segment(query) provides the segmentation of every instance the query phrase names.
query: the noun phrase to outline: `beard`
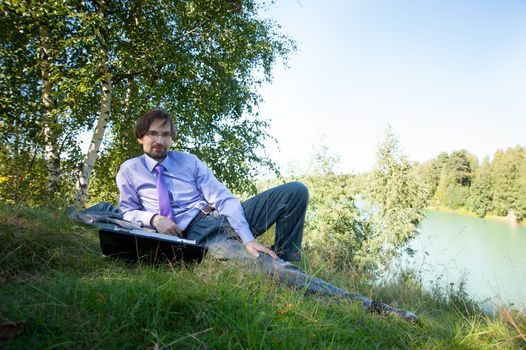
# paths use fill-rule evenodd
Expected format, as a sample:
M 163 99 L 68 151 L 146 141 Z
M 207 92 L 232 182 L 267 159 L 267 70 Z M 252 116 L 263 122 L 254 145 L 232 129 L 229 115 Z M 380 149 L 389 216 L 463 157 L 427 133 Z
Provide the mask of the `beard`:
M 165 158 L 168 151 L 168 148 L 163 147 L 159 147 L 157 148 L 153 148 L 148 152 L 144 152 L 153 159 L 158 160 L 156 161 L 161 161 Z

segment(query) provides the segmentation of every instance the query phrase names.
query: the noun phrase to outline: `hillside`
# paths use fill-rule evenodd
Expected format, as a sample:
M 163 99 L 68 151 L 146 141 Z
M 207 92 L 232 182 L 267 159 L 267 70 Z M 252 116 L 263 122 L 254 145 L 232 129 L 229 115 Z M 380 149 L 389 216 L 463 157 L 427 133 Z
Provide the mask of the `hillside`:
M 328 267 L 306 261 L 302 267 L 340 286 L 363 293 L 415 312 L 422 320 L 421 325 L 414 325 L 397 318 L 364 313 L 360 304 L 305 296 L 262 275 L 254 275 L 233 264 L 206 259 L 202 264 L 189 266 L 169 265 L 152 266 L 114 261 L 100 256 L 96 230 L 72 221 L 58 211 L 5 206 L 0 206 L 0 240 L 0 346 L 7 349 L 36 348 L 126 349 L 130 348 L 181 349 L 426 349 L 513 349 L 525 346 L 525 316 L 504 309 L 499 316 L 488 316 L 478 309 L 461 290 L 425 292 L 412 274 L 408 273 L 388 283 L 376 284 L 350 271 L 333 271 Z

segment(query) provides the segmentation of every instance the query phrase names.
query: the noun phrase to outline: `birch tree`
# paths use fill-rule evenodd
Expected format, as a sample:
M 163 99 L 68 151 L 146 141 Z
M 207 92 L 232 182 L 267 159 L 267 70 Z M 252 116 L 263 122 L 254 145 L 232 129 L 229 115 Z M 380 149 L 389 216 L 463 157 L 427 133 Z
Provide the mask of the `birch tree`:
M 60 156 L 58 148 L 58 122 L 56 116 L 56 104 L 49 75 L 51 70 L 51 39 L 49 27 L 47 23 L 43 23 L 39 26 L 40 44 L 40 62 L 41 68 L 42 102 L 45 112 L 45 116 L 43 128 L 43 132 L 45 140 L 45 157 L 48 173 L 48 181 L 47 190 L 48 194 L 53 195 L 58 188 L 60 183 Z
M 294 47 L 292 41 L 276 32 L 273 22 L 260 20 L 257 16 L 258 8 L 254 2 L 245 2 L 242 7 L 233 7 L 229 1 L 177 1 L 149 2 L 145 1 L 140 8 L 131 8 L 122 19 L 123 40 L 118 45 L 111 65 L 113 96 L 117 96 L 112 106 L 110 125 L 110 134 L 102 160 L 97 167 L 102 177 L 95 180 L 96 194 L 115 194 L 114 175 L 122 161 L 138 154 L 139 148 L 132 133 L 134 120 L 149 108 L 161 106 L 166 109 L 176 118 L 178 130 L 176 148 L 193 152 L 208 163 L 221 180 L 234 189 L 250 189 L 256 165 L 272 165 L 269 161 L 257 153 L 256 149 L 261 146 L 267 124 L 254 113 L 254 108 L 260 100 L 256 89 L 262 82 L 271 78 L 271 68 L 278 57 L 284 57 Z M 98 200 L 115 198 L 96 196 Z
M 258 152 L 266 135 L 267 123 L 254 112 L 260 99 L 256 89 L 262 82 L 271 78 L 271 69 L 275 61 L 293 49 L 293 42 L 282 35 L 274 22 L 257 18 L 261 6 L 255 1 L 157 1 L 151 0 L 110 2 L 106 0 L 68 1 L 43 0 L 38 2 L 16 2 L 0 3 L 0 18 L 2 54 L 0 58 L 0 84 L 2 88 L 2 132 L 1 167 L 8 175 L 0 178 L 0 195 L 18 202 L 21 196 L 9 194 L 7 182 L 19 181 L 18 191 L 37 204 L 69 193 L 80 206 L 88 197 L 90 180 L 97 165 L 102 145 L 107 144 L 104 153 L 110 160 L 101 163 L 97 191 L 110 188 L 118 162 L 136 154 L 138 149 L 130 132 L 135 118 L 148 108 L 162 106 L 177 118 L 180 135 L 176 142 L 179 149 L 192 151 L 211 164 L 215 171 L 233 188 L 247 188 L 257 165 L 272 166 L 271 162 Z M 76 140 L 80 132 L 86 130 L 93 131 L 93 137 L 87 154 L 81 155 Z
M 10 144 L 9 140 L 13 134 L 7 125 L 11 122 L 22 127 L 14 129 L 16 142 L 20 145 L 20 140 L 26 140 L 28 151 L 18 152 L 19 147 L 15 147 L 14 155 L 9 155 L 9 151 L 5 151 L 7 162 L 20 158 L 20 153 L 28 158 L 19 165 L 25 173 L 22 177 L 25 182 L 31 183 L 32 192 L 25 195 L 32 202 L 53 200 L 57 195 L 57 191 L 67 191 L 71 181 L 64 181 L 65 186 L 61 186 L 61 179 L 78 157 L 76 138 L 82 128 L 90 124 L 91 109 L 88 100 L 93 96 L 90 92 L 91 79 L 95 79 L 88 68 L 86 43 L 90 40 L 83 40 L 78 9 L 68 3 L 42 0 L 37 3 L 15 2 L 2 4 L 2 50 L 6 59 L 1 62 L 1 68 L 7 72 L 0 77 L 10 93 L 2 111 L 2 119 L 6 119 L 6 147 Z M 44 164 L 47 173 L 45 185 L 41 186 L 42 179 L 39 169 L 40 164 Z M 20 89 L 20 94 L 13 92 Z
M 95 56 L 100 66 L 100 84 L 101 88 L 100 97 L 100 110 L 96 125 L 88 151 L 84 160 L 79 166 L 74 202 L 80 207 L 86 201 L 88 190 L 89 180 L 101 146 L 107 126 L 109 122 L 111 107 L 111 102 L 112 76 L 109 65 L 110 54 L 109 39 L 110 32 L 113 28 L 109 22 L 107 4 L 105 0 L 99 0 L 92 3 L 96 13 L 96 20 L 95 31 L 98 44 L 98 55 Z

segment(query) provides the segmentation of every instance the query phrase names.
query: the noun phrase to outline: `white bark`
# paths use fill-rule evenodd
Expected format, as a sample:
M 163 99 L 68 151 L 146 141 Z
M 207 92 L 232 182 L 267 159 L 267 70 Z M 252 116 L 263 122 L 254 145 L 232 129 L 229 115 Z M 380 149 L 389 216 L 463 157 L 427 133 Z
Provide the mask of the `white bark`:
M 84 162 L 79 166 L 78 173 L 78 178 L 76 188 L 75 202 L 77 206 L 82 206 L 86 201 L 88 197 L 89 181 L 96 161 L 98 157 L 99 152 L 110 117 L 111 103 L 111 75 L 109 72 L 108 64 L 105 60 L 101 66 L 101 73 L 103 74 L 100 113 L 94 133 Z M 103 48 L 102 57 L 107 57 L 105 50 Z
M 135 82 L 133 78 L 132 76 L 132 78 L 128 78 L 128 85 L 126 91 L 124 103 L 125 115 L 128 119 L 131 116 L 132 112 L 131 100 L 135 86 Z
M 60 161 L 59 148 L 57 144 L 58 136 L 57 130 L 59 127 L 56 117 L 56 102 L 53 96 L 52 87 L 49 80 L 50 66 L 50 41 L 49 28 L 44 25 L 40 27 L 40 54 L 41 74 L 42 92 L 41 99 L 46 111 L 46 119 L 44 125 L 45 149 L 45 159 L 48 172 L 48 179 L 47 192 L 51 195 L 55 193 L 59 186 L 61 173 L 60 166 Z

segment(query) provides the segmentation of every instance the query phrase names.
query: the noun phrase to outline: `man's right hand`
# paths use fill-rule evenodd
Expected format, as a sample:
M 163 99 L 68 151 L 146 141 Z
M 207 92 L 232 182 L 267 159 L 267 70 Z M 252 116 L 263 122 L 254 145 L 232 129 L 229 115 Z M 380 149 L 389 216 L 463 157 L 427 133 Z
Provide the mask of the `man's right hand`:
M 158 232 L 176 236 L 182 237 L 184 231 L 178 226 L 173 221 L 166 217 L 159 214 L 157 214 L 152 217 L 151 221 L 151 225 L 155 227 Z
M 274 259 L 276 259 L 279 257 L 272 250 L 264 246 L 258 242 L 254 240 L 245 244 L 245 248 L 255 257 L 258 258 L 260 253 L 264 253 L 270 256 Z

